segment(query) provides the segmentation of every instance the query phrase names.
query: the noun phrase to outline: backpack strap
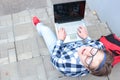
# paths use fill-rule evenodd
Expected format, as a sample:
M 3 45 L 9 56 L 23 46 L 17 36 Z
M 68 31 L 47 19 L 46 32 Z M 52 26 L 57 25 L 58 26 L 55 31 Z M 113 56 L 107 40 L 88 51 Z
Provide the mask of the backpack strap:
M 105 36 L 103 36 L 100 38 L 100 42 L 102 42 L 106 49 L 107 50 L 111 52 L 111 49 L 113 51 L 117 51 L 117 54 L 120 54 L 120 46 L 117 45 L 107 40 Z M 120 42 L 119 41 L 119 43 L 120 43 Z
M 110 42 L 118 46 L 120 46 L 120 40 L 115 34 L 111 34 L 104 37 Z
M 120 63 L 120 56 L 115 56 L 114 59 L 113 64 L 112 62 L 113 67 L 118 63 Z

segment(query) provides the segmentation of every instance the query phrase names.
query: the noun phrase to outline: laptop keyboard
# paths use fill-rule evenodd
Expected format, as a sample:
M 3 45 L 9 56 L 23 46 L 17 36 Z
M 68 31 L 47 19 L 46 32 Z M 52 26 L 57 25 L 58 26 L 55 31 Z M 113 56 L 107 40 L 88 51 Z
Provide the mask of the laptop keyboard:
M 77 34 L 77 30 L 80 25 L 85 27 L 85 24 L 81 21 L 74 21 L 76 22 L 71 22 L 67 23 L 57 24 L 57 28 L 59 29 L 60 28 L 64 28 L 67 34 L 67 36 L 70 40 L 75 41 L 73 40 L 78 40 L 78 38 L 79 38 Z
M 75 33 L 71 34 L 69 34 L 70 39 L 73 40 L 77 38 L 77 34 Z
M 67 34 L 72 34 L 77 33 L 77 28 L 80 26 L 76 24 L 69 24 L 65 23 L 67 24 L 60 24 L 59 27 L 63 27 L 65 30 Z

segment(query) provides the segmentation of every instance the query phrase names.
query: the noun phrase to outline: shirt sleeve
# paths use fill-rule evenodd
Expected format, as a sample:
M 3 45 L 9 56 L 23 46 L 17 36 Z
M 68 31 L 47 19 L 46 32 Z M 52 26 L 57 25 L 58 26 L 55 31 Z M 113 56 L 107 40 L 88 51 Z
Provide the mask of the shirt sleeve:
M 100 49 L 105 49 L 104 45 L 102 45 L 104 44 L 96 40 L 93 40 L 89 37 L 88 37 L 84 40 L 84 44 L 94 47 Z
M 63 41 L 62 40 L 58 40 L 55 46 L 54 45 L 53 54 L 51 55 L 55 55 L 60 57 L 61 56 L 62 48 Z
M 62 40 L 58 40 L 54 48 L 53 52 L 51 56 L 51 59 L 53 64 L 58 70 L 63 71 L 65 70 L 64 61 L 64 59 L 62 57 L 62 53 L 63 51 L 61 45 L 62 47 L 63 41 Z

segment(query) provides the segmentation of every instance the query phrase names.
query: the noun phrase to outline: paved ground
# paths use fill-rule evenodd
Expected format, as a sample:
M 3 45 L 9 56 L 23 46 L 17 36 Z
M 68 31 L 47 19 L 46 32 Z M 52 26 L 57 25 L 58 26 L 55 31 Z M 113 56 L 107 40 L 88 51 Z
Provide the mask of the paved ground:
M 42 1 L 44 0 L 0 0 L 0 12 L 1 10 L 0 15 L 4 15 L 18 12 L 22 11 L 26 9 L 30 9 L 29 8 L 31 9 L 45 7 L 48 5 L 46 3 L 48 2 L 46 0 Z
M 43 0 L 45 1 L 39 0 L 30 1 L 28 0 L 0 0 L 1 1 L 0 6 L 0 11 L 1 9 L 0 16 L 0 80 L 104 80 L 108 80 L 107 77 L 97 77 L 90 75 L 88 75 L 84 77 L 75 77 L 77 78 L 66 77 L 60 73 L 55 69 L 53 67 L 50 62 L 50 58 L 49 53 L 41 36 L 39 36 L 34 27 L 31 21 L 32 17 L 35 15 L 39 17 L 43 23 L 47 25 L 54 31 L 54 22 L 52 8 L 52 4 L 50 0 Z M 93 39 L 98 39 L 101 35 L 105 35 L 110 34 L 110 32 L 106 24 L 105 23 L 101 23 L 96 15 L 92 14 L 92 13 L 87 5 L 86 7 L 85 18 L 87 28 L 90 35 Z M 119 64 L 114 67 L 112 72 L 110 76 L 109 75 L 110 80 L 118 80 L 120 71 L 119 66 L 120 68 L 120 64 Z

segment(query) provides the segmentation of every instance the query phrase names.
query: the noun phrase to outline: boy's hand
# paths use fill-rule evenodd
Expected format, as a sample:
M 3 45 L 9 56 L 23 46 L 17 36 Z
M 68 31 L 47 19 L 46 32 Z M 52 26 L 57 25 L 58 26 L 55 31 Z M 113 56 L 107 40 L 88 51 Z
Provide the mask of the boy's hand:
M 88 33 L 86 27 L 84 27 L 80 26 L 77 31 L 79 37 L 83 38 L 81 39 L 86 39 L 88 37 Z
M 66 33 L 64 28 L 60 28 L 58 31 L 58 35 L 57 35 L 59 40 L 65 40 L 66 36 Z

